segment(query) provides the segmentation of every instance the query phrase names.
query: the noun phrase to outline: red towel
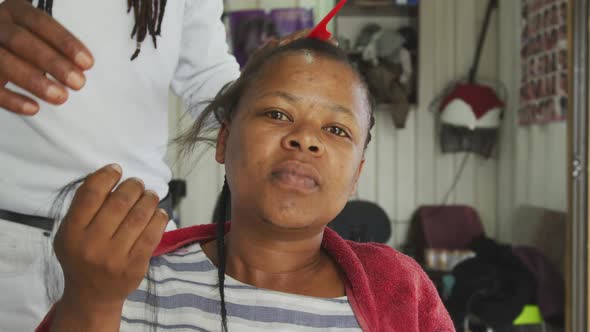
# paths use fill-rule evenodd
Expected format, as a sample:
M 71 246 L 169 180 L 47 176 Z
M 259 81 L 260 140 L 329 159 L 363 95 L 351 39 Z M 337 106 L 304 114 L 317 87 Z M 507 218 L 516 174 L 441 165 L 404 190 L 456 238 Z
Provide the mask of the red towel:
M 337 233 L 326 227 L 322 246 L 335 260 L 346 276 L 347 295 L 356 316 L 363 330 L 369 332 L 448 332 L 455 331 L 451 320 L 431 281 L 415 261 L 386 245 L 374 243 L 358 243 L 344 240 Z M 189 243 L 208 240 L 215 237 L 215 225 L 209 224 L 185 228 L 165 233 L 159 246 L 154 253 L 155 256 L 170 252 Z M 53 309 L 37 329 L 37 332 L 48 332 Z M 225 230 L 230 230 L 228 224 Z

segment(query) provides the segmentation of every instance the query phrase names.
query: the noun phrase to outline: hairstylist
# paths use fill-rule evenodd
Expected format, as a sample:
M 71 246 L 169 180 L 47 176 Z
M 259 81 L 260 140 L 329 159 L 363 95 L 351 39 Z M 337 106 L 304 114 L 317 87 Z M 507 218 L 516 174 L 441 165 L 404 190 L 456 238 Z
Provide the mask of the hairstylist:
M 54 225 L 49 212 L 56 191 L 65 184 L 107 163 L 116 162 L 125 168 L 124 178 L 135 177 L 145 180 L 145 187 L 154 191 L 162 198 L 166 197 L 171 173 L 164 160 L 168 137 L 168 88 L 183 99 L 185 108 L 192 110 L 200 102 L 211 98 L 228 82 L 238 77 L 240 68 L 227 50 L 224 27 L 221 21 L 222 1 L 202 0 L 144 0 L 114 1 L 40 0 L 33 3 L 23 0 L 0 0 L 0 174 L 0 309 L 0 331 L 32 331 L 51 305 L 47 293 L 48 275 L 45 263 L 48 259 L 49 235 Z

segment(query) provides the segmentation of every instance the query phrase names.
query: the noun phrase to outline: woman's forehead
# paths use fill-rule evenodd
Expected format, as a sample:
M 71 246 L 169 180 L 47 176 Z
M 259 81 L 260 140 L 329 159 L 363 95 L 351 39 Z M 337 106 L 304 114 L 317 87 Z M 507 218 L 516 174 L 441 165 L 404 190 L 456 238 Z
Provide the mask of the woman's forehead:
M 304 69 L 306 65 L 314 65 L 319 63 L 326 64 L 331 64 L 342 69 L 346 68 L 346 71 L 352 73 L 350 67 L 346 62 L 331 55 L 323 54 L 313 50 L 307 49 L 302 49 L 298 50 L 291 50 L 274 55 L 263 64 L 262 67 L 267 67 L 276 68 L 276 66 L 282 67 L 288 64 L 292 66 L 300 66 Z
M 301 50 L 279 55 L 265 63 L 255 79 L 256 83 L 251 85 L 257 90 L 274 90 L 279 88 L 290 89 L 292 93 L 312 94 L 322 96 L 326 98 L 336 98 L 343 102 L 347 102 L 353 104 L 366 99 L 366 92 L 362 83 L 348 64 L 342 61 L 325 56 L 320 55 L 308 50 Z
M 359 77 L 349 64 L 341 60 L 309 50 L 294 50 L 283 54 L 277 55 L 270 59 L 263 65 L 250 83 L 243 97 L 248 102 L 257 102 L 261 96 L 268 95 L 278 96 L 285 93 L 296 97 L 303 101 L 321 101 L 342 106 L 352 110 L 361 121 L 369 118 L 370 108 L 366 88 Z

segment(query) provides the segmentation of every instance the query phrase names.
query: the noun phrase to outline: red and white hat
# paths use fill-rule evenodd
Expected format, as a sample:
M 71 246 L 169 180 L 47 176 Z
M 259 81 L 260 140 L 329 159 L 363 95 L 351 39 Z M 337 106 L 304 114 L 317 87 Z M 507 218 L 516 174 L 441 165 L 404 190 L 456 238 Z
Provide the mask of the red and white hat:
M 478 128 L 496 128 L 500 126 L 502 110 L 504 103 L 496 94 L 494 90 L 488 86 L 476 84 L 460 83 L 455 86 L 451 92 L 445 98 L 441 104 L 440 109 L 442 122 L 450 125 L 469 128 L 471 130 Z

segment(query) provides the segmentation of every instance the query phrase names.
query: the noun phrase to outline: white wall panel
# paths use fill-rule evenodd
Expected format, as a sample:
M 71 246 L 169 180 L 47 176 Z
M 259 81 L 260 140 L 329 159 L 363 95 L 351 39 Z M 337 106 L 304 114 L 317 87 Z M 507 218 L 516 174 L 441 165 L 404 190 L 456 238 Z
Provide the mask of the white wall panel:
M 504 241 L 512 241 L 512 229 L 520 220 L 516 219 L 517 211 L 521 206 L 530 206 L 566 212 L 567 206 L 567 127 L 565 122 L 523 127 L 518 126 L 517 112 L 519 99 L 520 69 L 520 33 L 521 19 L 519 15 L 521 4 L 521 0 L 501 0 L 499 9 L 500 13 L 499 30 L 499 55 L 496 59 L 501 81 L 507 88 L 507 111 L 503 123 L 500 150 L 500 166 L 498 170 L 497 192 L 498 200 L 497 216 L 498 222 L 498 237 Z
M 436 20 L 437 15 L 434 1 L 422 2 L 420 10 L 419 43 L 419 66 L 418 71 L 419 77 L 418 100 L 418 108 L 415 115 L 417 120 L 415 128 L 416 145 L 415 162 L 416 176 L 415 181 L 416 205 L 431 204 L 435 202 L 435 194 L 434 185 L 435 181 L 434 166 L 435 151 L 438 151 L 435 139 L 436 135 L 434 118 L 433 114 L 429 112 L 428 107 L 432 100 L 439 92 L 436 87 L 434 77 L 437 64 L 435 54 L 436 46 L 434 42 L 435 38 Z
M 394 196 L 396 204 L 395 213 L 392 218 L 395 223 L 407 223 L 415 209 L 416 203 L 416 164 L 423 161 L 417 160 L 416 151 L 416 117 L 417 113 L 414 108 L 410 113 L 408 117 L 405 130 L 394 130 L 394 143 L 396 147 L 396 158 Z

